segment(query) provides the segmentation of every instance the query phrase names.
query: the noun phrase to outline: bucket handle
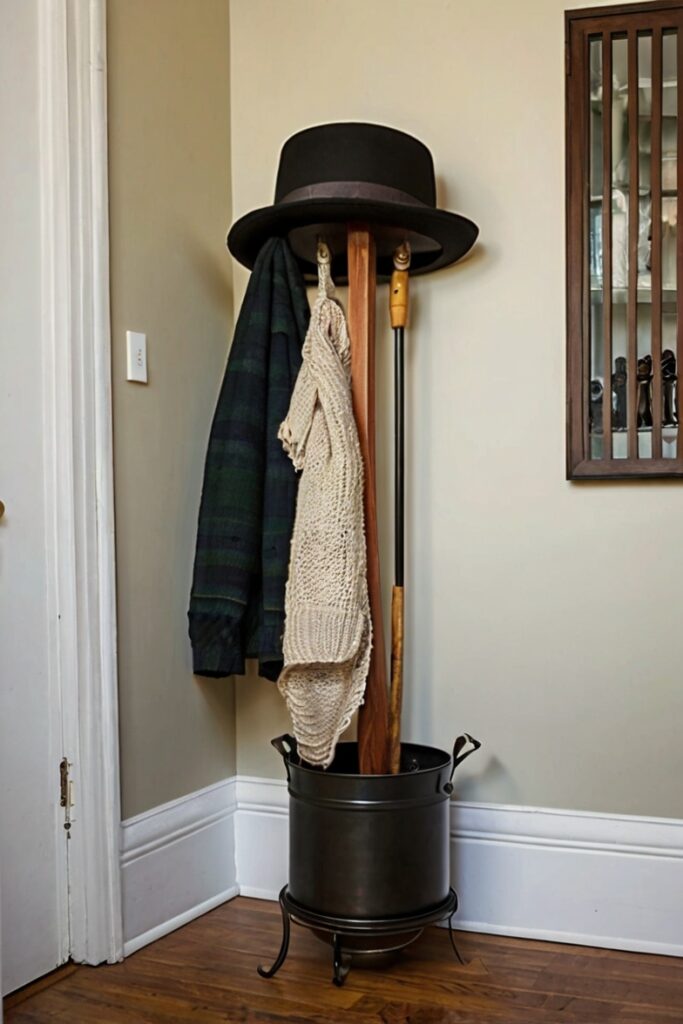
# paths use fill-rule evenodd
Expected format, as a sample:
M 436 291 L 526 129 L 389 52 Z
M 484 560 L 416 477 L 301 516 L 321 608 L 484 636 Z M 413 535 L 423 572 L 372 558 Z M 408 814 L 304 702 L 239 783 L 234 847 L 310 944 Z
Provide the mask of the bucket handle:
M 465 733 L 455 739 L 452 756 L 453 760 L 452 767 L 448 782 L 444 786 L 444 790 L 448 795 L 452 794 L 454 787 L 452 781 L 453 776 L 456 769 L 464 760 L 481 747 L 481 742 L 475 739 L 467 733 Z
M 288 782 L 290 778 L 289 764 L 290 759 L 298 759 L 297 741 L 291 734 L 284 734 L 271 740 L 271 745 L 276 749 L 283 759 L 287 775 Z

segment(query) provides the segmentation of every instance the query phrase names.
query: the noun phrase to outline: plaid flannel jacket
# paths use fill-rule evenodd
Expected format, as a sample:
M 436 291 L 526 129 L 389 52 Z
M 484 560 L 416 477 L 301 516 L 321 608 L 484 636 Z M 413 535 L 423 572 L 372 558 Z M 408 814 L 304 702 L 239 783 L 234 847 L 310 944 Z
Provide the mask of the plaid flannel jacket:
M 280 424 L 285 417 L 301 362 L 301 349 L 308 324 L 309 309 L 302 275 L 286 241 L 275 237 L 266 242 L 257 258 L 240 312 L 209 439 L 199 517 L 192 589 L 188 616 L 194 671 L 197 675 L 217 677 L 244 673 L 245 658 L 258 658 L 260 674 L 274 681 L 282 668 L 282 637 L 284 626 L 284 598 L 296 501 L 297 476 L 277 437 Z

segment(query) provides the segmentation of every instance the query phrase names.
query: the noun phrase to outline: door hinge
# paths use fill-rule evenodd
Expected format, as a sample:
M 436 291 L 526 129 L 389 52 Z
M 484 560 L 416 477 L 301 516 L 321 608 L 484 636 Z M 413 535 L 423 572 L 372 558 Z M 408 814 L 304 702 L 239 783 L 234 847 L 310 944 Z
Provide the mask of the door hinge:
M 67 758 L 63 757 L 59 765 L 60 781 L 60 805 L 64 810 L 65 819 L 64 824 L 64 828 L 67 833 L 67 838 L 70 838 L 71 822 L 71 809 L 73 805 L 73 783 L 69 776 L 69 771 L 70 765 Z
M 565 70 L 566 76 L 571 76 L 571 49 L 568 41 L 565 41 Z

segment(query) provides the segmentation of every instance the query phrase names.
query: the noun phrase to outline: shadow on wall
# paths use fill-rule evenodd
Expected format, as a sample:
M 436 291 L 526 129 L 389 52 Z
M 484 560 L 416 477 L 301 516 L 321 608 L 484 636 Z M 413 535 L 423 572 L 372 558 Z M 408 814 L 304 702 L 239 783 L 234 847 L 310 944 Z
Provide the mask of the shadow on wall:
M 186 225 L 178 224 L 178 246 L 186 262 L 197 270 L 197 279 L 201 281 L 213 308 L 221 309 L 232 319 L 234 310 L 233 299 L 233 291 L 229 278 L 226 280 L 226 265 L 233 261 L 225 247 L 222 260 L 217 260 L 216 254 L 217 250 L 214 244 L 208 245 L 188 230 Z
M 503 763 L 494 755 L 489 757 L 482 769 L 469 775 L 463 774 L 460 778 L 456 777 L 454 796 L 455 801 L 476 801 L 476 793 L 490 789 L 502 794 L 497 802 L 507 804 L 518 805 L 522 800 L 521 791 Z

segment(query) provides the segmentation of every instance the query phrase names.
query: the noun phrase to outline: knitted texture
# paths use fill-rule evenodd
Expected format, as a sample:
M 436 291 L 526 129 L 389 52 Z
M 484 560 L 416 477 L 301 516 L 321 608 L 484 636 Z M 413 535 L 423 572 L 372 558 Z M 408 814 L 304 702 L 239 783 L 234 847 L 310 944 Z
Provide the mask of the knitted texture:
M 296 468 L 301 470 L 285 600 L 284 667 L 277 684 L 287 704 L 301 756 L 312 765 L 330 766 L 337 741 L 363 699 L 369 666 L 372 637 L 366 570 L 366 550 L 363 514 L 363 465 L 350 391 L 350 345 L 343 309 L 335 298 L 328 264 L 319 265 L 319 289 L 302 352 L 303 360 L 287 416 L 278 433 Z

